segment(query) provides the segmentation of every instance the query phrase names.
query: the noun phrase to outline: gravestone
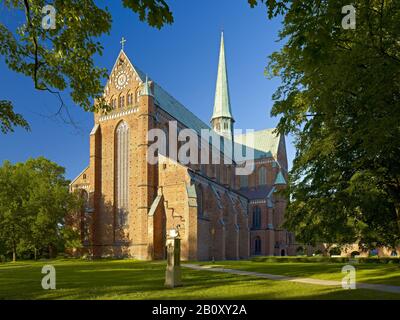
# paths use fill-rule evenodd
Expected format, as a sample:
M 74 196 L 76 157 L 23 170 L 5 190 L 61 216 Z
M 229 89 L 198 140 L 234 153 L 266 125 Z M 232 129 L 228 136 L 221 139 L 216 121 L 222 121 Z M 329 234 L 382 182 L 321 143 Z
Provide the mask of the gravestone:
M 165 278 L 165 286 L 171 288 L 177 287 L 182 285 L 181 280 L 180 254 L 180 240 L 179 233 L 175 229 L 171 229 L 169 233 L 166 243 L 167 251 L 167 264 Z

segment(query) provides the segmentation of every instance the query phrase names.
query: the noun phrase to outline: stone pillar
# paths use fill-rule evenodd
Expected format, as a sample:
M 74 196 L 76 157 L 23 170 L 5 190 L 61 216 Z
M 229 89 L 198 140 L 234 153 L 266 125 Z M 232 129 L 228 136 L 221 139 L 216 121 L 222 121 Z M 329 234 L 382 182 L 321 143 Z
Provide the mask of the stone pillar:
M 178 233 L 174 230 L 170 230 L 166 243 L 167 251 L 167 266 L 165 276 L 165 286 L 171 288 L 177 287 L 182 285 L 181 280 L 180 254 L 180 238 Z

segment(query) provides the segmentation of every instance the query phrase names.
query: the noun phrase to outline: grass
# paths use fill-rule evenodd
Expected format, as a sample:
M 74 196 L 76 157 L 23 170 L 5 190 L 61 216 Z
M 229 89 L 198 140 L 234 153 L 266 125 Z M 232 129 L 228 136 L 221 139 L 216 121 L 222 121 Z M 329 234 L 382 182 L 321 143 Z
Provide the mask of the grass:
M 355 290 L 344 290 L 340 288 L 296 283 L 285 281 L 277 281 L 205 271 L 196 271 L 182 267 L 182 277 L 184 286 L 173 289 L 164 288 L 165 262 L 148 262 L 129 260 L 103 260 L 95 261 L 73 260 L 51 260 L 51 261 L 0 263 L 0 299 L 197 299 L 329 299 L 399 299 L 400 295 L 370 290 L 359 289 Z M 311 269 L 307 268 L 301 264 L 293 264 L 281 263 L 271 267 L 247 261 L 233 262 L 218 262 L 218 264 L 253 271 L 261 271 L 252 268 L 262 268 L 265 272 L 283 274 L 315 276 L 313 271 L 320 275 L 329 275 L 334 266 L 327 265 L 307 264 Z M 57 290 L 43 290 L 41 286 L 41 268 L 47 264 L 51 264 L 56 268 Z M 373 271 L 376 267 L 384 273 L 380 266 L 373 266 L 371 270 L 371 280 L 375 279 Z M 392 270 L 397 280 L 399 276 L 399 270 Z M 388 281 L 389 277 L 382 279 Z M 328 271 L 324 272 L 326 266 Z
M 341 272 L 342 267 L 349 263 L 309 262 L 304 263 L 296 262 L 267 262 L 249 261 L 221 261 L 214 263 L 222 267 L 257 272 L 298 277 L 304 277 L 320 279 L 341 281 L 344 275 Z M 364 283 L 393 285 L 400 286 L 400 264 L 375 264 L 371 263 L 365 264 L 353 264 L 356 269 L 356 281 Z M 199 263 L 203 265 L 208 265 L 211 263 Z

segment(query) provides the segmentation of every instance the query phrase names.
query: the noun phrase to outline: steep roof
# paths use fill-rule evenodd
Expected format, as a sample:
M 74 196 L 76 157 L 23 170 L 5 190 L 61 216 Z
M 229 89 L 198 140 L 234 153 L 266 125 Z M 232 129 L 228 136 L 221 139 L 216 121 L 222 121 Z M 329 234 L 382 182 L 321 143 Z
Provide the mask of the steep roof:
M 274 128 L 268 129 L 250 132 L 234 136 L 235 143 L 247 146 L 254 149 L 254 153 L 255 159 L 266 157 L 277 156 L 280 139 L 280 135 L 274 134 Z M 254 142 L 254 145 L 251 143 Z
M 286 183 L 286 181 L 281 171 L 279 171 L 277 175 L 275 180 L 274 185 L 285 185 Z
M 201 129 L 210 129 L 210 127 L 201 120 L 190 111 L 186 107 L 173 97 L 159 85 L 153 80 L 154 88 L 154 96 L 156 104 L 162 109 L 183 124 L 189 128 L 194 129 L 197 133 L 201 134 Z M 146 76 L 143 72 L 133 65 L 133 67 L 140 78 L 143 82 L 146 80 Z
M 153 81 L 154 89 L 154 98 L 157 105 L 162 109 L 184 125 L 200 134 L 202 129 L 206 129 L 210 130 L 211 128 L 165 90 L 156 82 L 150 78 L 147 79 Z M 254 155 L 255 159 L 276 156 L 278 149 L 280 138 L 280 136 L 273 133 L 274 129 L 267 129 L 234 136 L 235 148 L 240 148 L 242 144 L 254 148 Z M 129 59 L 125 52 L 122 49 L 117 59 L 123 54 L 126 58 L 139 78 L 142 82 L 146 81 L 147 75 L 134 65 Z M 222 72 L 223 83 L 226 79 L 226 85 L 228 85 L 227 81 L 223 36 L 222 34 L 221 43 L 221 49 L 223 53 L 222 58 L 220 53 L 220 68 L 221 66 L 221 58 L 223 62 L 222 65 L 226 73 Z M 226 91 L 227 101 L 229 106 L 228 110 L 230 115 L 229 91 Z M 254 140 L 254 146 L 250 144 L 248 138 L 246 143 L 246 137 L 253 138 Z M 221 143 L 221 150 L 223 150 L 223 143 Z
M 237 191 L 246 197 L 250 200 L 259 199 L 263 199 L 267 198 L 271 191 L 273 187 L 274 186 L 267 185 L 263 186 L 260 186 L 256 188 L 243 188 Z

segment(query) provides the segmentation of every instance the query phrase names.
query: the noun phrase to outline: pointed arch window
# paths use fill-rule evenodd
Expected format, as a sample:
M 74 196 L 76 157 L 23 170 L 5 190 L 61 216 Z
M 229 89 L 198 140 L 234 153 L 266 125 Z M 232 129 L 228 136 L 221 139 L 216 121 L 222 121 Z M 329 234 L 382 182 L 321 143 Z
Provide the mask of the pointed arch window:
M 260 207 L 256 206 L 253 209 L 253 228 L 255 229 L 259 229 L 261 226 L 261 211 Z
M 136 93 L 135 97 L 136 95 L 136 102 L 140 101 L 139 100 L 139 98 L 141 94 L 140 86 L 138 89 L 137 87 Z
M 266 181 L 267 180 L 266 177 L 266 169 L 264 166 L 262 167 L 258 170 L 258 185 L 262 186 L 267 184 Z
M 127 105 L 130 106 L 133 104 L 133 94 L 129 92 L 127 95 Z
M 119 98 L 119 108 L 124 108 L 125 104 L 125 99 L 124 95 L 120 95 Z
M 240 178 L 240 188 L 246 188 L 248 185 L 248 176 L 246 175 L 241 175 Z
M 115 176 L 116 186 L 116 224 L 119 229 L 126 226 L 128 221 L 129 205 L 129 180 L 128 182 L 129 174 L 129 128 L 126 122 L 123 121 L 118 124 L 116 131 L 116 137 L 115 141 L 116 149 L 116 157 L 115 161 L 116 167 L 116 178 Z

